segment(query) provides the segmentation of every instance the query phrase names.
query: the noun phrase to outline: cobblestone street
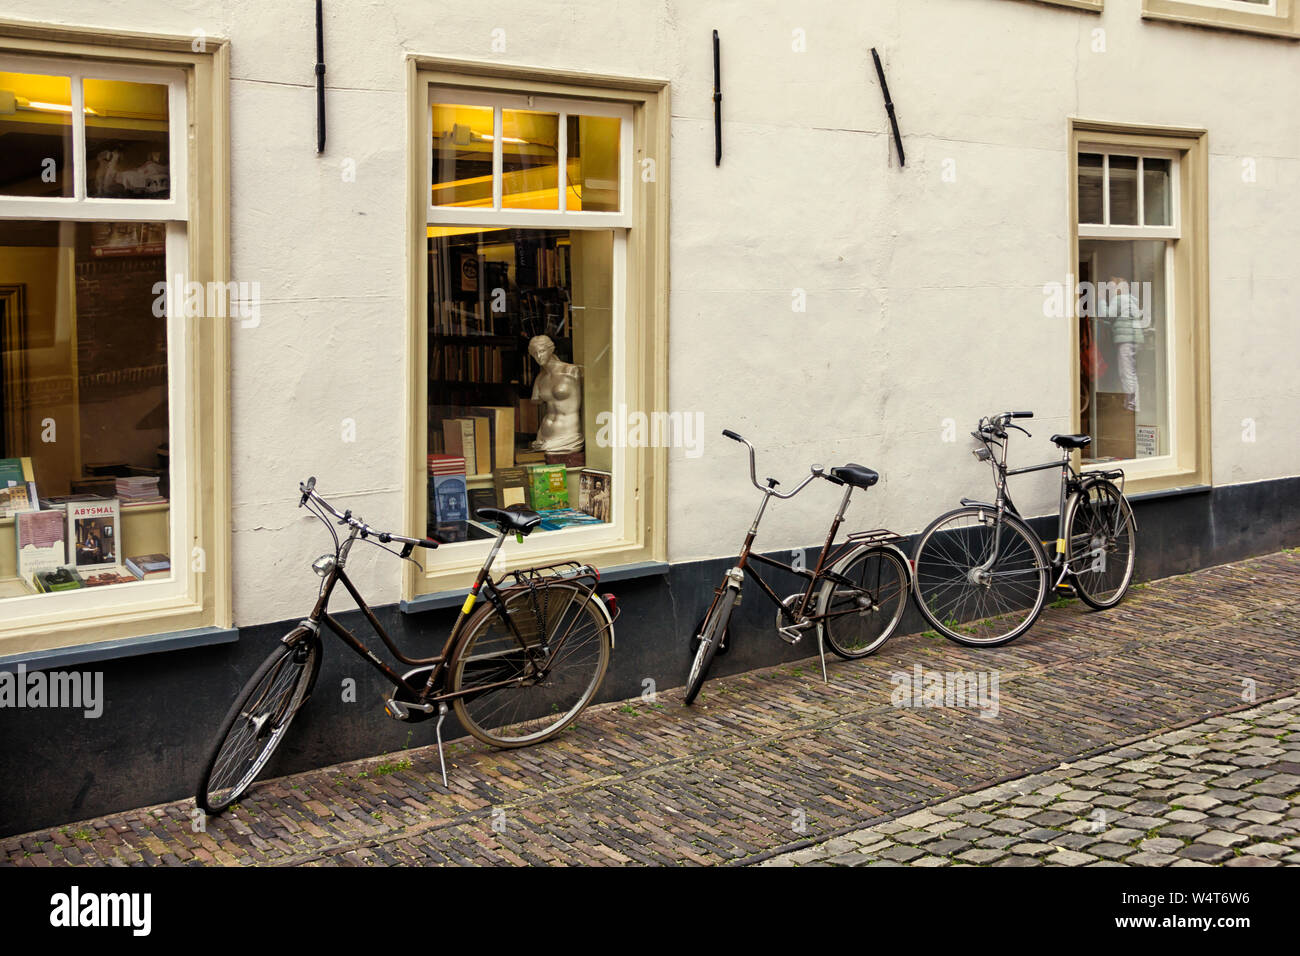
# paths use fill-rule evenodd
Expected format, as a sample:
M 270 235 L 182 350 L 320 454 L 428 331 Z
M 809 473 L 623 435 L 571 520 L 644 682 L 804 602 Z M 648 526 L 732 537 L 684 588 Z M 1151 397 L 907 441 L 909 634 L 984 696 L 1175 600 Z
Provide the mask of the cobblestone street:
M 762 865 L 845 865 L 1140 866 L 1274 866 L 1300 863 L 1300 697 L 1293 696 L 1228 716 L 1218 717 L 1039 774 L 1017 779 L 804 849 L 775 856 Z
M 170 864 L 563 864 L 880 863 L 1265 865 L 1297 862 L 1300 788 L 1300 639 L 1300 554 L 1289 551 L 1137 586 L 1117 609 L 1094 614 L 1075 602 L 1049 608 L 1030 632 L 1004 648 L 969 649 L 925 633 L 896 637 L 871 659 L 829 663 L 830 683 L 823 685 L 815 659 L 709 682 L 695 708 L 682 708 L 680 690 L 592 709 L 559 740 L 505 753 L 459 743 L 449 752 L 449 789 L 443 788 L 434 749 L 410 750 L 266 782 L 253 788 L 236 810 L 192 832 L 193 801 L 185 800 L 0 839 L 0 863 L 20 866 Z M 899 706 L 896 690 L 920 667 L 922 673 L 976 672 L 997 690 L 991 707 Z

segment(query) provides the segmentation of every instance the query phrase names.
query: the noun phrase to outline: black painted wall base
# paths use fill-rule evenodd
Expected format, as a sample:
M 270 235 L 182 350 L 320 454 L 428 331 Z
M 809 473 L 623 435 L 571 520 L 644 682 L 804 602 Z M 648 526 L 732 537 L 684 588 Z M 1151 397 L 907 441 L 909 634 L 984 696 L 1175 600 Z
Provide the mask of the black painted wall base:
M 102 715 L 90 720 L 80 711 L 0 708 L 0 834 L 6 835 L 192 795 L 212 736 L 233 698 L 280 636 L 299 619 L 241 629 L 239 642 L 83 665 L 103 673 L 105 704 Z M 1288 478 L 1134 501 L 1139 530 L 1137 580 L 1150 580 L 1300 545 L 1300 478 Z M 616 700 L 683 685 L 689 663 L 686 644 L 731 558 L 672 564 L 665 573 L 611 584 L 622 608 L 613 660 L 599 699 Z M 380 698 L 387 689 L 374 671 L 329 637 L 316 694 L 291 729 L 264 778 L 435 742 L 433 721 L 410 725 L 385 717 Z M 774 633 L 776 610 L 756 589 L 749 589 L 732 622 L 733 649 L 715 662 L 715 676 L 806 658 L 816 646 L 784 644 Z M 376 613 L 403 647 L 420 648 L 439 643 L 455 614 L 451 609 L 406 615 L 392 605 Z M 921 630 L 925 625 L 910 606 L 900 634 Z M 359 634 L 365 630 L 359 612 L 339 617 Z M 798 591 L 799 581 L 790 575 L 787 589 L 768 579 L 781 593 Z M 1039 530 L 1053 531 L 1049 520 Z

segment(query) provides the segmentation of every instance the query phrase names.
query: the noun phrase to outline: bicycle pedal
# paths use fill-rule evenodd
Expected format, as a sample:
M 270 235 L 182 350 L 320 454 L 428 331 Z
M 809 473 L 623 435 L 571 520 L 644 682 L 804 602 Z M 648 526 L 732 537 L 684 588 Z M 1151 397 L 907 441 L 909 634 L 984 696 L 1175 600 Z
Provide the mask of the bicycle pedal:
M 384 703 L 384 710 L 389 717 L 399 720 L 409 720 L 409 712 L 406 705 L 394 699 L 387 699 Z
M 786 642 L 792 645 L 799 643 L 802 637 L 800 629 L 803 625 L 793 625 L 791 626 L 778 628 L 778 636 Z

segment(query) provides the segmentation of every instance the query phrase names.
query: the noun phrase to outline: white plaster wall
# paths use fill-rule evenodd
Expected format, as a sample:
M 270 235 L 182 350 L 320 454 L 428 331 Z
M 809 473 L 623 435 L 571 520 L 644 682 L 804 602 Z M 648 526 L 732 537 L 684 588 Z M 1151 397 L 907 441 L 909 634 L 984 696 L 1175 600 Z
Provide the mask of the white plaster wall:
M 672 83 L 670 408 L 705 413 L 704 455 L 670 452 L 670 560 L 733 553 L 758 497 L 746 481 L 744 450 L 717 435 L 724 426 L 746 433 L 761 450 L 760 469 L 793 483 L 810 462 L 860 461 L 885 475 L 849 512 L 855 526 L 916 530 L 962 495 L 983 493 L 990 481 L 962 441 L 941 441 L 945 418 L 964 436 L 980 414 L 1015 406 L 1036 410 L 1035 438 L 1013 449 L 1022 462 L 1048 454 L 1047 434 L 1068 426 L 1070 358 L 1066 323 L 1042 317 L 1042 284 L 1063 279 L 1067 260 L 1067 116 L 1208 128 L 1211 147 L 1212 398 L 1216 484 L 1300 474 L 1296 251 L 1300 251 L 1300 44 L 1140 21 L 1140 0 L 1109 0 L 1103 17 L 1016 0 L 814 0 L 796 5 L 754 0 L 580 2 L 483 0 L 473 3 L 326 0 L 329 149 L 315 156 L 312 4 L 239 0 L 45 0 L 37 14 L 30 3 L 0 0 L 0 16 L 182 35 L 200 30 L 232 39 L 232 253 L 234 278 L 262 283 L 261 325 L 232 331 L 235 614 L 241 626 L 301 614 L 316 590 L 304 569 L 325 535 L 294 507 L 296 482 L 308 474 L 375 524 L 397 525 L 401 518 L 406 349 L 404 53 L 411 52 L 669 79 Z M 824 483 L 770 511 L 761 541 L 773 548 L 819 541 L 837 493 Z M 710 30 L 722 33 L 724 166 L 713 168 Z M 905 139 L 908 167 L 898 170 L 869 50 L 881 50 Z M 356 554 L 360 586 L 379 603 L 400 597 L 397 565 Z M 1050 476 L 1020 479 L 1021 507 L 1045 512 L 1055 496 Z M 807 313 L 791 312 L 791 289 L 807 290 Z M 1258 182 L 1241 182 L 1242 158 L 1256 159 Z M 1256 420 L 1257 442 L 1241 441 L 1241 419 Z M 492 29 L 506 29 L 506 52 L 492 52 Z M 1107 53 L 1090 50 L 1096 27 L 1106 30 Z M 807 52 L 791 51 L 793 29 L 806 31 Z M 343 159 L 357 161 L 356 183 L 342 181 Z M 356 443 L 340 440 L 346 418 L 356 421 Z M 955 162 L 956 182 L 942 181 L 945 159 Z

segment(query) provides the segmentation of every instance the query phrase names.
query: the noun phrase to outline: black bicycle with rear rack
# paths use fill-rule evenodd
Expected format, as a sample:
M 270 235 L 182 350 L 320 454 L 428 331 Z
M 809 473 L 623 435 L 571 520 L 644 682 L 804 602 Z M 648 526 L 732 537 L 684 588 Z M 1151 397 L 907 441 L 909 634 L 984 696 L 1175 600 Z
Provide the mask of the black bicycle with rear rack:
M 777 608 L 777 634 L 788 643 L 797 644 L 810 629 L 816 633 L 823 675 L 826 679 L 824 645 L 845 659 L 858 659 L 873 653 L 891 636 L 901 620 L 910 591 L 910 568 L 900 544 L 906 539 L 884 529 L 851 534 L 839 547 L 834 543 L 854 488 L 866 489 L 877 483 L 878 473 L 854 462 L 825 472 L 820 465 L 813 465 L 810 474 L 790 492 L 780 494 L 776 478 L 765 478 L 766 488 L 757 482 L 754 445 L 736 433 L 725 429 L 723 435 L 748 447 L 751 481 L 764 495 L 735 565 L 727 571 L 692 639 L 692 660 L 684 701 L 688 706 L 695 701 L 715 656 L 727 649 L 730 617 L 741 600 L 743 584 L 751 561 L 806 578 L 804 589 L 783 599 L 759 575 L 756 568 L 749 572 L 755 582 Z M 758 527 L 771 498 L 790 499 L 817 477 L 844 488 L 842 499 L 816 563 L 812 569 L 784 564 L 752 551 Z
M 500 530 L 437 657 L 409 658 L 398 649 L 344 570 L 352 547 L 359 540 L 409 560 L 414 547 L 437 548 L 439 541 L 376 531 L 349 511 L 339 512 L 315 491 L 315 477 L 300 485 L 300 502 L 328 527 L 335 546 L 311 565 L 322 580 L 318 599 L 310 615 L 284 637 L 250 679 L 221 724 L 199 785 L 196 802 L 206 812 L 219 814 L 240 798 L 260 773 L 311 693 L 320 668 L 322 624 L 394 684 L 384 711 L 395 720 L 418 721 L 437 716 L 437 739 L 444 787 L 447 783 L 441 732 L 450 704 L 463 728 L 484 743 L 503 748 L 520 747 L 552 738 L 572 723 L 595 696 L 608 667 L 618 606 L 613 595 L 596 595 L 600 575 L 594 567 L 571 562 L 512 571 L 495 581 L 489 571 L 508 534 L 521 542 L 540 522 L 541 516 L 529 510 L 478 509 L 477 517 Z M 340 581 L 393 656 L 411 669 L 399 675 L 327 611 L 331 595 Z M 349 531 L 341 538 L 330 519 Z M 400 543 L 400 552 L 385 546 Z
M 996 490 L 994 503 L 962 499 L 962 507 L 936 518 L 917 539 L 913 563 L 915 596 L 920 610 L 936 631 L 964 645 L 1003 645 L 1026 631 L 1035 621 L 1051 588 L 1071 585 L 1082 600 L 1097 610 L 1119 604 L 1131 583 L 1135 565 L 1136 521 L 1123 491 L 1124 472 L 1119 469 L 1082 472 L 1072 468 L 1071 453 L 1092 443 L 1090 435 L 1058 434 L 1050 438 L 1062 452 L 1059 460 L 1009 470 L 1006 464 L 1010 428 L 1031 434 L 1011 420 L 1032 417 L 1032 412 L 1019 411 L 983 418 L 973 435 L 981 444 L 972 454 L 992 465 Z M 1051 556 L 1016 508 L 1007 491 L 1007 477 L 1054 468 L 1061 472 L 1056 538 Z

